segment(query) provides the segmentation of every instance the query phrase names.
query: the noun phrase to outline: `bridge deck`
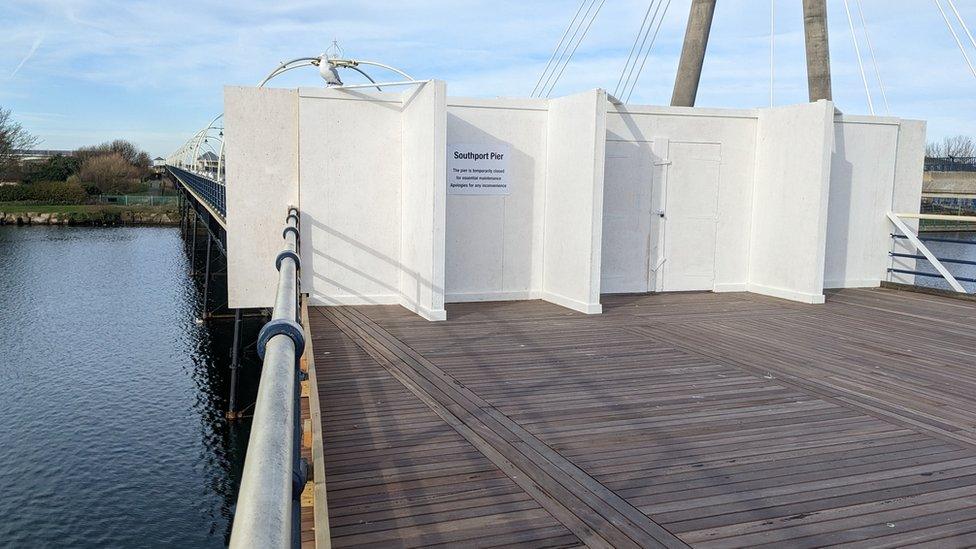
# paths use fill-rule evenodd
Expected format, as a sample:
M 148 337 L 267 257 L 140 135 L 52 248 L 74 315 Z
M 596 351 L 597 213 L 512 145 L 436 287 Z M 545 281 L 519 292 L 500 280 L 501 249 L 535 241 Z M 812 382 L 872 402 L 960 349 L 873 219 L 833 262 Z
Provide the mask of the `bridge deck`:
M 976 544 L 976 334 L 972 331 L 976 304 L 890 290 L 846 290 L 829 295 L 825 306 L 808 306 L 747 294 L 676 294 L 604 297 L 604 315 L 586 316 L 540 301 L 452 305 L 447 323 L 429 323 L 396 306 L 315 308 L 310 315 L 323 425 L 331 533 L 335 546 L 373 545 L 556 546 L 752 546 L 777 543 L 797 547 L 849 544 L 874 547 L 931 544 L 939 547 Z

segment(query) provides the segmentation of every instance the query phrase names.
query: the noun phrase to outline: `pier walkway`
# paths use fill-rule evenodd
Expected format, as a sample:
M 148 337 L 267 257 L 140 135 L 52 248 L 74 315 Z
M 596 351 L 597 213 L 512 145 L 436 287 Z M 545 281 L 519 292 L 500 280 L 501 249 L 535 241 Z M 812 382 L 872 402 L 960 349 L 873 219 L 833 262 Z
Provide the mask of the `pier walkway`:
M 314 308 L 308 310 L 321 419 L 331 540 L 334 546 L 462 546 L 742 547 L 769 544 L 808 547 L 842 544 L 870 547 L 974 545 L 976 537 L 976 304 L 935 296 L 882 289 L 833 291 L 823 306 L 811 306 L 750 294 L 683 293 L 603 297 L 604 314 L 588 316 L 539 301 L 449 304 L 447 322 L 428 322 L 397 306 Z M 305 513 L 303 528 L 312 530 L 312 513 Z

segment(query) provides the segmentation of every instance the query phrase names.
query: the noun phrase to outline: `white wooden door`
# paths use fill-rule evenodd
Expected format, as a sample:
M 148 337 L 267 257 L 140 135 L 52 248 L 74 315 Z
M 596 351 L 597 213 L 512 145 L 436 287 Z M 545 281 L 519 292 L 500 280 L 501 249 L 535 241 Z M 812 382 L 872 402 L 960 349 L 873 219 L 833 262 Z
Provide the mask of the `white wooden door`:
M 634 293 L 645 292 L 650 289 L 648 272 L 650 260 L 651 237 L 651 195 L 653 183 L 654 160 L 649 142 L 631 142 L 607 141 L 606 148 L 604 191 L 604 215 L 602 240 L 601 293 Z
M 714 286 L 717 216 L 721 155 L 721 146 L 717 144 L 671 142 L 668 155 L 670 163 L 668 172 L 664 213 L 664 254 L 662 291 L 712 290 Z

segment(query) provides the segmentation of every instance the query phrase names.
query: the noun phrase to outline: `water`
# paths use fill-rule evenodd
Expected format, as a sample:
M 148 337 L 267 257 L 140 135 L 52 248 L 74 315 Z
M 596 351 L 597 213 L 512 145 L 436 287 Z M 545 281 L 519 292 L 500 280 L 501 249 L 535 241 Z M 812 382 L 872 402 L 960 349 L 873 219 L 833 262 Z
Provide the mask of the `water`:
M 0 421 L 0 545 L 7 547 L 69 546 L 74 547 L 222 547 L 227 539 L 247 435 L 247 424 L 229 425 L 225 418 L 232 321 L 197 322 L 201 288 L 191 275 L 178 228 L 0 227 L 0 401 L 4 413 Z M 249 364 L 241 401 L 252 402 L 254 367 Z
M 975 244 L 966 244 L 935 242 L 924 242 L 931 252 L 938 258 L 958 259 L 976 261 L 976 232 L 926 232 L 919 236 L 927 237 L 969 241 Z M 954 276 L 976 279 L 976 265 L 968 265 L 943 263 L 949 271 Z M 916 277 L 916 285 L 950 290 L 950 286 L 941 276 L 937 277 Z M 917 265 L 919 271 L 937 274 L 935 269 L 927 260 L 918 260 Z M 976 283 L 959 281 L 970 293 L 976 292 Z

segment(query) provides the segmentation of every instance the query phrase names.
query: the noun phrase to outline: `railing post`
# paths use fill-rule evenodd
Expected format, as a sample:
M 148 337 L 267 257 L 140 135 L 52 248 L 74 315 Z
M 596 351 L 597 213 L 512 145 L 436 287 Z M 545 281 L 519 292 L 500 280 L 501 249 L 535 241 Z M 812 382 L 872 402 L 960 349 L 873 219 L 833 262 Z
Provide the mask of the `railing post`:
M 237 397 L 238 373 L 240 358 L 240 348 L 242 316 L 241 310 L 239 307 L 235 312 L 231 362 L 231 371 L 230 390 L 227 417 L 229 419 L 238 419 L 236 398 Z
M 206 261 L 204 279 L 203 310 L 203 320 L 209 319 L 210 313 L 208 308 L 211 261 L 212 238 L 208 229 L 207 240 Z
M 194 277 L 196 274 L 196 264 L 195 262 L 196 248 L 197 224 L 197 218 L 198 216 L 194 206 L 193 211 L 192 222 L 191 249 L 190 247 L 191 267 L 191 273 Z

